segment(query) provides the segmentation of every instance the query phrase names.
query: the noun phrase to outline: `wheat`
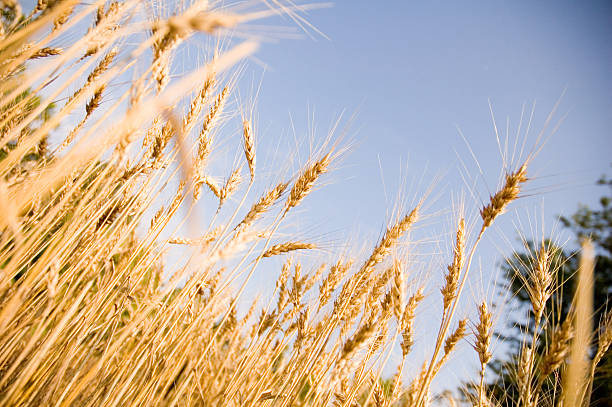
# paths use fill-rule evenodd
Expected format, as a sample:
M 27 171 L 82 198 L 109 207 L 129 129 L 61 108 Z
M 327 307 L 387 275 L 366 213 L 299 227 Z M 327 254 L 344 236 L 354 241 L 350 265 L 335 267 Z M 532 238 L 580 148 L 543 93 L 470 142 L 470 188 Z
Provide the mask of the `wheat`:
M 453 300 L 455 299 L 458 286 L 459 277 L 464 264 L 465 240 L 465 224 L 464 219 L 461 219 L 457 230 L 453 261 L 447 268 L 448 272 L 445 277 L 446 283 L 441 290 L 443 297 L 443 303 L 444 313 L 448 310 Z
M 552 294 L 553 290 L 552 284 L 554 275 L 551 269 L 551 253 L 545 247 L 543 243 L 537 255 L 536 266 L 531 279 L 526 282 L 526 289 L 531 301 L 536 323 L 538 326 L 544 311 L 545 306 Z
M 540 381 L 542 381 L 548 376 L 560 367 L 566 356 L 568 354 L 570 341 L 573 336 L 573 330 L 571 324 L 570 319 L 566 319 L 560 327 L 554 331 L 548 348 L 539 365 L 540 375 Z
M 326 304 L 331 297 L 332 292 L 336 289 L 339 283 L 352 264 L 352 261 L 344 262 L 340 260 L 331 267 L 329 272 L 327 276 L 323 281 L 320 286 L 319 291 L 319 300 L 318 298 L 319 308 L 320 308 Z
M 456 346 L 457 343 L 465 336 L 467 323 L 467 319 L 460 320 L 456 329 L 450 336 L 446 339 L 444 347 L 444 352 L 445 356 L 450 354 Z
M 597 351 L 593 359 L 592 364 L 594 368 L 600 361 L 612 344 L 612 311 L 608 311 L 605 316 L 599 334 L 598 344 Z
M 392 269 L 393 273 L 393 282 L 392 286 L 393 300 L 393 311 L 396 318 L 399 322 L 402 318 L 402 316 L 404 309 L 404 282 L 403 271 L 400 263 L 396 260 L 393 265 Z
M 475 333 L 476 341 L 474 347 L 478 354 L 481 365 L 483 368 L 489 361 L 491 357 L 489 350 L 490 343 L 492 335 L 492 315 L 488 310 L 486 302 L 482 302 L 479 307 L 478 311 L 479 317 L 479 323 L 477 324 Z
M 285 206 L 284 212 L 286 212 L 290 209 L 298 205 L 310 192 L 314 184 L 319 177 L 326 172 L 331 160 L 331 155 L 328 153 L 308 167 L 298 178 L 294 184 L 291 190 Z
M 36 59 L 59 55 L 62 53 L 62 48 L 44 47 L 38 50 L 33 54 L 30 57 L 30 59 Z
M 94 69 L 88 76 L 84 85 L 71 96 L 68 100 L 67 104 L 74 100 L 80 94 L 85 91 L 106 71 L 107 71 L 115 58 L 117 54 L 117 50 L 113 49 L 105 55 Z
M 75 4 L 72 2 L 65 2 L 66 7 L 64 7 L 60 14 L 56 16 L 56 17 L 53 22 L 53 30 L 55 31 L 60 29 L 68 20 L 74 9 Z
M 415 331 L 427 283 L 408 295 L 415 278 L 400 244 L 421 216 L 423 202 L 390 223 L 371 251 L 362 257 L 346 248 L 341 257 L 330 244 L 329 259 L 320 258 L 317 244 L 300 241 L 287 223 L 289 210 L 301 205 L 340 155 L 338 144 L 321 154 L 312 154 L 290 184 L 279 181 L 254 200 L 249 193 L 265 172 L 255 157 L 261 147 L 251 120 L 239 114 L 245 107 L 226 107 L 238 90 L 237 71 L 223 72 L 253 49 L 250 42 L 222 52 L 231 41 L 223 36 L 230 30 L 251 38 L 245 23 L 281 12 L 300 17 L 301 6 L 237 4 L 198 1 L 168 18 L 157 7 L 144 11 L 141 3 L 131 0 L 77 4 L 73 1 L 38 1 L 31 13 L 24 17 L 17 1 L 2 1 L 0 136 L 0 208 L 0 404 L 32 406 L 205 405 L 250 406 L 260 405 L 423 406 L 430 402 L 430 383 L 466 334 L 467 320 L 453 321 L 474 252 L 482 234 L 519 194 L 526 177 L 526 164 L 505 176 L 505 184 L 481 211 L 483 228 L 468 251 L 468 229 L 463 219 L 458 220 L 452 258 L 441 289 L 443 305 L 441 324 L 432 361 L 415 371 L 405 372 L 416 335 Z M 573 328 L 569 318 L 554 334 L 541 361 L 535 353 L 539 332 L 549 332 L 552 322 L 545 310 L 556 287 L 551 248 L 541 247 L 526 282 L 538 322 L 531 347 L 524 344 L 517 370 L 522 405 L 536 405 L 542 396 L 543 382 L 554 373 L 566 371 Z M 474 334 L 481 367 L 480 406 L 489 403 L 482 379 L 491 357 L 492 315 L 483 301 Z M 172 61 L 204 36 L 204 44 L 218 44 L 192 73 L 177 76 Z M 249 171 L 249 184 L 241 188 L 241 167 L 219 168 L 230 148 L 242 148 Z M 600 329 L 590 377 L 612 343 L 610 313 Z M 398 345 L 402 354 L 391 382 L 381 382 Z M 276 261 L 261 259 L 288 254 L 276 281 L 267 279 Z M 241 126 L 241 142 L 225 136 L 225 122 Z M 262 298 L 249 298 L 252 275 L 260 279 Z M 211 210 L 200 199 L 204 187 L 219 204 Z M 262 220 L 284 198 L 271 222 Z M 408 386 L 401 384 L 404 372 L 414 378 Z M 223 148 L 216 149 L 215 139 L 223 134 Z M 57 102 L 65 103 L 56 112 L 46 113 Z M 285 241 L 273 245 L 281 230 Z M 281 179 L 275 168 L 270 178 Z M 142 137 L 140 149 L 132 143 Z
M 533 373 L 532 360 L 533 362 L 533 352 L 531 347 L 525 344 L 524 343 L 520 353 L 517 369 L 517 383 L 520 397 L 519 404 L 522 404 L 526 406 L 530 406 L 532 402 L 533 396 L 531 384 Z
M 170 18 L 162 24 L 157 24 L 167 29 L 170 35 L 174 35 L 185 36 L 187 32 L 191 30 L 202 31 L 210 34 L 221 28 L 228 28 L 233 26 L 239 22 L 239 17 L 232 14 L 213 11 L 203 11 L 189 10 L 185 15 Z
M 444 353 L 442 357 L 438 362 L 434 370 L 436 375 L 439 371 L 449 359 L 451 354 L 456 347 L 459 341 L 463 339 L 466 335 L 467 319 L 463 319 L 459 321 L 457 328 L 445 339 L 444 345 Z
M 582 242 L 581 255 L 578 272 L 578 280 L 573 303 L 572 327 L 574 334 L 570 346 L 569 357 L 570 363 L 563 373 L 562 398 L 565 405 L 583 405 L 583 392 L 589 380 L 587 374 L 588 369 L 589 349 L 591 345 L 591 337 L 592 331 L 591 316 L 593 312 L 594 256 L 593 246 L 588 239 Z
M 482 228 L 483 230 L 487 228 L 492 224 L 496 217 L 503 213 L 507 205 L 518 198 L 520 191 L 521 184 L 527 181 L 527 164 L 525 163 L 514 172 L 505 174 L 505 183 L 501 189 L 494 195 L 490 197 L 490 202 L 482 208 L 480 212 L 483 223 Z
M 375 324 L 371 323 L 366 323 L 365 325 L 361 326 L 353 336 L 345 342 L 342 348 L 341 356 L 341 360 L 345 360 L 349 359 L 352 354 L 365 345 L 370 338 L 371 338 L 375 328 Z
M 391 249 L 402 235 L 407 232 L 412 225 L 417 221 L 419 213 L 420 206 L 417 206 L 390 228 L 388 228 L 385 234 L 378 245 L 377 245 L 368 259 L 361 268 L 360 272 L 363 274 L 368 273 L 375 265 L 379 263 L 390 253 Z
M 289 252 L 299 250 L 305 250 L 317 248 L 314 244 L 301 242 L 287 242 L 272 246 L 262 254 L 262 257 L 269 257 Z
M 200 90 L 192 100 L 190 104 L 189 110 L 183 119 L 182 126 L 182 130 L 183 134 L 189 134 L 192 129 L 204 106 L 214 85 L 215 81 L 214 76 L 211 76 L 205 80 L 204 84 Z
M 250 121 L 244 119 L 243 124 L 243 131 L 244 149 L 245 155 L 248 165 L 251 179 L 251 183 L 253 181 L 255 173 L 255 150 L 254 137 L 253 135 Z
M 479 407 L 485 405 L 486 397 L 485 393 L 484 380 L 486 366 L 493 355 L 489 352 L 489 348 L 492 336 L 492 315 L 488 310 L 486 303 L 483 301 L 480 305 L 478 310 L 479 318 L 479 322 L 476 326 L 475 338 L 476 340 L 474 347 L 478 355 L 480 363 L 480 383 L 478 389 L 478 402 Z
M 267 211 L 272 205 L 279 200 L 283 193 L 286 189 L 288 185 L 287 183 L 280 183 L 274 188 L 265 193 L 250 209 L 247 213 L 243 219 L 235 228 L 246 227 L 250 225 Z
M 229 198 L 233 192 L 235 192 L 241 182 L 240 169 L 238 169 L 233 171 L 222 188 L 218 192 L 219 206 L 222 206 L 225 201 Z
M 409 353 L 414 342 L 413 339 L 413 333 L 414 329 L 413 325 L 416 314 L 416 307 L 424 299 L 423 288 L 420 288 L 417 292 L 410 297 L 403 313 L 400 323 L 400 328 L 402 336 L 401 348 L 404 358 Z

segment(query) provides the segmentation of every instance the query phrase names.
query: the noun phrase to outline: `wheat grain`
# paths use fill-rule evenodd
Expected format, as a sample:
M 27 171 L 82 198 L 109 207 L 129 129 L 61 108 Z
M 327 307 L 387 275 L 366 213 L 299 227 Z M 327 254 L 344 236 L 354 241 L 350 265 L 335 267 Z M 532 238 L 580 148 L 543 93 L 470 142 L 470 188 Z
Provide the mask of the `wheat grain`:
M 224 185 L 219 192 L 218 199 L 219 197 L 219 206 L 222 206 L 225 201 L 235 192 L 241 182 L 240 169 L 237 169 L 232 172 Z
M 323 281 L 320 286 L 319 291 L 319 308 L 323 307 L 328 302 L 331 297 L 332 292 L 336 289 L 339 283 L 352 264 L 351 261 L 344 262 L 340 260 L 331 267 L 329 272 L 327 276 Z
M 457 229 L 453 260 L 452 264 L 447 267 L 448 272 L 445 277 L 446 282 L 444 286 L 441 290 L 443 297 L 443 306 L 444 312 L 447 312 L 453 300 L 455 299 L 458 286 L 459 277 L 464 264 L 465 240 L 465 223 L 463 218 L 462 218 Z
M 266 212 L 281 196 L 286 189 L 288 185 L 287 183 L 280 183 L 274 188 L 265 193 L 250 209 L 247 213 L 243 219 L 236 227 L 236 228 L 249 226 L 251 224 Z
M 36 59 L 59 55 L 62 53 L 62 48 L 44 47 L 38 50 L 28 58 L 31 59 Z
M 486 398 L 484 380 L 486 366 L 490 360 L 492 356 L 489 350 L 490 343 L 492 338 L 492 315 L 488 310 L 486 303 L 483 301 L 480 305 L 478 310 L 479 318 L 479 322 L 476 326 L 474 350 L 475 349 L 478 354 L 480 363 L 480 382 L 478 388 L 478 406 L 480 407 L 486 405 Z
M 253 181 L 255 172 L 255 150 L 254 137 L 253 135 L 250 121 L 244 119 L 243 124 L 243 143 L 245 155 L 248 165 L 251 179 L 251 183 Z
M 285 213 L 290 209 L 298 205 L 310 192 L 314 184 L 319 177 L 326 172 L 331 161 L 331 155 L 328 153 L 308 167 L 298 178 L 292 188 L 286 203 L 284 211 Z
M 368 259 L 362 267 L 360 271 L 363 274 L 368 273 L 375 265 L 379 263 L 390 253 L 391 249 L 396 243 L 399 238 L 418 220 L 420 205 L 415 207 L 412 211 L 407 214 L 394 225 L 390 228 L 388 228 L 385 234 Z
M 456 329 L 446 340 L 444 346 L 444 352 L 445 356 L 450 354 L 454 349 L 459 341 L 465 336 L 467 323 L 467 319 L 460 320 Z
M 405 293 L 404 292 L 404 282 L 403 271 L 400 263 L 396 260 L 393 265 L 392 269 L 393 273 L 393 282 L 392 286 L 393 300 L 393 311 L 397 321 L 401 320 L 405 305 L 404 300 Z
M 293 251 L 300 250 L 305 250 L 317 248 L 314 244 L 301 242 L 287 242 L 279 244 L 272 246 L 263 253 L 261 257 L 269 257 Z
M 539 366 L 540 374 L 540 381 L 542 381 L 548 376 L 560 367 L 569 350 L 569 343 L 573 336 L 573 331 L 570 320 L 568 317 L 563 323 L 560 328 L 556 329 L 554 332 L 547 350 L 542 359 Z
M 489 204 L 483 207 L 480 212 L 483 223 L 482 228 L 483 230 L 487 228 L 492 224 L 496 217 L 503 213 L 508 204 L 518 198 L 520 191 L 521 184 L 527 181 L 527 164 L 525 163 L 514 172 L 505 174 L 505 183 L 502 188 L 491 197 Z
M 423 294 L 424 288 L 421 287 L 417 292 L 410 297 L 406 306 L 400 322 L 400 328 L 402 335 L 401 349 L 404 357 L 409 353 L 414 342 L 413 339 L 413 333 L 414 329 L 413 325 L 416 314 L 416 306 L 423 300 L 424 296 Z
M 599 331 L 599 335 L 597 351 L 593 359 L 592 363 L 594 368 L 600 362 L 602 358 L 606 353 L 609 348 L 612 344 L 612 311 L 609 310 L 606 314 L 603 322 Z
M 183 119 L 182 126 L 182 130 L 183 134 L 189 134 L 195 124 L 195 122 L 199 116 L 207 100 L 214 85 L 215 81 L 214 76 L 212 75 L 206 79 L 203 86 L 197 94 L 192 100 L 190 104 L 189 110 Z
M 528 283 L 526 287 L 531 301 L 536 323 L 539 324 L 547 302 L 552 294 L 553 288 L 551 285 L 553 281 L 554 276 L 550 267 L 551 255 L 547 249 L 542 245 L 537 257 L 536 266 L 533 276 L 533 281 Z
M 520 354 L 517 367 L 517 384 L 519 391 L 519 404 L 527 406 L 531 406 L 533 397 L 531 384 L 533 376 L 533 368 L 532 364 L 533 358 L 533 352 L 531 347 L 525 344 L 523 344 Z

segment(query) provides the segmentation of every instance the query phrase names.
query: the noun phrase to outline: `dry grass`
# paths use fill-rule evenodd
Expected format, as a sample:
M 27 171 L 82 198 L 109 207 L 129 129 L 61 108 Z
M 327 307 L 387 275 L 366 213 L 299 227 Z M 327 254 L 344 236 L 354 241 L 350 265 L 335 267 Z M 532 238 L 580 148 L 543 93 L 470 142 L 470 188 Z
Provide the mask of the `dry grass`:
M 395 251 L 420 219 L 423 200 L 389 227 L 365 260 L 338 255 L 331 265 L 319 264 L 312 273 L 304 273 L 299 258 L 288 258 L 274 284 L 274 294 L 267 304 L 253 298 L 246 307 L 239 306 L 249 281 L 266 266 L 269 257 L 304 251 L 316 253 L 317 245 L 292 237 L 281 240 L 277 231 L 290 212 L 304 201 L 340 154 L 335 146 L 310 159 L 294 179 L 278 183 L 249 205 L 251 186 L 260 181 L 256 169 L 256 132 L 251 121 L 241 117 L 242 145 L 250 182 L 242 184 L 244 163 L 214 174 L 215 140 L 228 116 L 224 113 L 235 83 L 222 74 L 255 49 L 249 40 L 225 51 L 215 50 L 199 69 L 175 79 L 170 73 L 173 54 L 194 33 L 223 36 L 224 30 L 281 11 L 295 18 L 296 8 L 274 1 L 271 8 L 235 11 L 214 2 L 198 2 L 174 17 L 143 19 L 139 1 L 78 3 L 70 0 L 51 2 L 40 0 L 32 14 L 21 19 L 18 4 L 2 0 L 0 4 L 15 15 L 0 35 L 0 148 L 0 265 L 0 405 L 106 406 L 149 405 L 250 405 L 422 406 L 429 405 L 431 382 L 467 332 L 468 320 L 453 321 L 478 243 L 492 223 L 521 192 L 532 156 L 505 177 L 505 183 L 481 210 L 481 229 L 471 241 L 464 219 L 458 221 L 453 256 L 441 291 L 443 303 L 434 349 L 419 371 L 403 371 L 414 342 L 415 319 L 426 290 L 407 285 L 409 272 Z M 542 382 L 565 365 L 567 352 L 581 353 L 571 340 L 577 329 L 584 343 L 588 330 L 566 321 L 558 328 L 541 362 L 526 343 L 518 370 L 523 391 L 519 405 L 537 405 Z M 543 247 L 528 285 L 537 323 L 536 335 L 548 321 L 543 313 L 554 279 Z M 492 314 L 482 301 L 472 339 L 481 366 L 478 405 L 490 404 L 483 384 L 492 332 Z M 211 223 L 194 238 L 172 237 L 200 201 L 215 202 Z M 600 331 L 599 347 L 592 365 L 579 367 L 581 386 L 570 391 L 572 400 L 587 394 L 596 364 L 611 344 L 612 318 L 608 318 Z M 170 245 L 189 245 L 193 250 L 185 265 L 169 272 L 163 270 L 161 258 Z M 390 388 L 382 388 L 379 376 L 397 347 L 402 350 Z M 109 97 L 108 91 L 131 75 L 135 78 L 125 92 Z M 54 153 L 48 150 L 50 134 L 59 136 Z M 38 120 L 54 104 L 56 109 L 46 121 Z M 579 303 L 579 311 L 588 313 L 588 304 Z M 167 191 L 174 184 L 180 185 L 171 197 Z M 86 33 L 78 30 L 93 21 Z M 414 379 L 402 385 L 405 375 Z M 45 61 L 31 66 L 32 59 Z

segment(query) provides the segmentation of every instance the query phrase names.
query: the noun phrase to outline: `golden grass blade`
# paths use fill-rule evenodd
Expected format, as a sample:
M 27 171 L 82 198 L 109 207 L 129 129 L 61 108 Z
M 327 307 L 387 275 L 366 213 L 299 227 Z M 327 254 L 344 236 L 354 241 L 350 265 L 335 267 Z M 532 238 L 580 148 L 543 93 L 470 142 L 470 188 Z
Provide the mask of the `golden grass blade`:
M 578 275 L 578 281 L 574 298 L 575 307 L 573 312 L 574 334 L 569 353 L 570 363 L 564 373 L 563 382 L 563 403 L 567 406 L 580 406 L 590 401 L 582 399 L 584 389 L 587 387 L 589 358 L 589 350 L 591 346 L 592 336 L 593 292 L 594 256 L 593 244 L 588 240 L 584 240 L 582 246 Z

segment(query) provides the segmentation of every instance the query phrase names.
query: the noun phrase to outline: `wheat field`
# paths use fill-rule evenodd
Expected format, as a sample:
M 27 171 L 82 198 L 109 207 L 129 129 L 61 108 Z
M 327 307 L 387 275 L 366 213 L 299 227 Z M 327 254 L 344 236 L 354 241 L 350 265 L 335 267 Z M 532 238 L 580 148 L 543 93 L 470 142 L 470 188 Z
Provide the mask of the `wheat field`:
M 504 173 L 501 184 L 476 215 L 477 225 L 466 225 L 465 216 L 458 216 L 452 232 L 452 257 L 439 260 L 446 265 L 443 287 L 409 284 L 410 273 L 397 248 L 411 239 L 411 231 L 426 215 L 427 197 L 415 197 L 413 206 L 394 215 L 379 241 L 366 242 L 369 253 L 332 253 L 334 261 L 318 261 L 318 242 L 305 241 L 284 224 L 325 178 L 346 150 L 341 140 L 331 139 L 317 148 L 296 173 L 267 175 L 258 171 L 258 131 L 248 106 L 237 110 L 227 106 L 239 90 L 233 72 L 258 46 L 246 29 L 239 40 L 227 40 L 245 24 L 281 13 L 303 24 L 302 7 L 278 0 L 231 6 L 213 1 L 198 1 L 169 17 L 136 0 L 80 2 L 72 0 L 40 1 L 27 15 L 14 0 L 0 0 L 3 11 L 0 49 L 0 405 L 11 406 L 427 406 L 433 404 L 432 383 L 462 340 L 471 343 L 480 371 L 469 405 L 497 406 L 486 390 L 485 378 L 492 355 L 493 313 L 488 297 L 479 299 L 475 320 L 459 319 L 462 296 L 478 246 L 498 217 L 521 196 L 535 154 L 528 155 Z M 555 334 L 540 359 L 526 341 L 515 369 L 522 394 L 516 406 L 553 405 L 549 394 L 542 391 L 544 382 L 553 382 L 565 406 L 580 405 L 588 399 L 595 368 L 612 343 L 612 313 L 599 328 L 590 327 L 593 253 L 585 242 L 573 316 L 560 322 L 544 313 L 556 284 L 551 249 L 543 242 L 529 266 L 531 273 L 525 281 L 538 333 L 551 327 Z M 426 295 L 441 297 L 433 349 L 414 372 L 407 368 L 415 338 L 415 318 Z M 211 38 L 207 57 L 192 71 L 173 76 L 172 60 L 183 44 L 194 35 Z M 242 154 L 230 167 L 220 167 L 217 160 L 219 138 L 230 120 L 239 122 Z M 267 300 L 245 298 L 245 293 L 264 271 L 281 263 L 278 279 L 267 284 Z M 181 233 L 191 225 L 197 203 L 205 200 L 210 222 L 192 239 Z M 178 249 L 185 259 L 172 269 L 162 260 L 166 251 Z M 595 331 L 600 336 L 594 359 L 584 358 Z M 316 265 L 312 268 L 301 261 L 306 252 Z M 381 381 L 389 368 L 394 375 Z

